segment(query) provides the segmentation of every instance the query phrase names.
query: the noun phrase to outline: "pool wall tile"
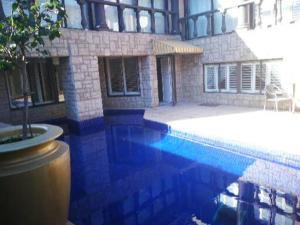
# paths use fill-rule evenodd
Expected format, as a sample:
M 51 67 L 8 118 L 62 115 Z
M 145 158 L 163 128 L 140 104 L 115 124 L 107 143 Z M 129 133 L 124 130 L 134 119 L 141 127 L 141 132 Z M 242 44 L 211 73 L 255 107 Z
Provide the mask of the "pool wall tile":
M 104 128 L 104 117 L 97 117 L 99 118 L 95 118 L 87 120 L 81 121 L 77 121 L 69 119 L 68 120 L 69 129 L 73 132 L 71 133 L 82 134 L 86 134 L 86 133 L 98 131 Z
M 237 143 L 226 140 L 219 137 L 209 137 L 197 134 L 190 133 L 176 129 L 172 128 L 170 125 L 163 123 L 146 119 L 144 119 L 144 125 L 147 127 L 158 130 L 168 132 L 168 136 L 169 135 L 180 138 L 189 140 L 193 142 L 199 143 L 215 147 L 234 153 L 245 155 L 249 157 L 261 159 L 269 161 L 280 164 L 289 166 L 296 169 L 300 169 L 300 156 L 290 154 L 281 152 L 280 153 L 272 151 L 272 149 L 268 149 L 259 147 L 258 146 L 241 143 Z

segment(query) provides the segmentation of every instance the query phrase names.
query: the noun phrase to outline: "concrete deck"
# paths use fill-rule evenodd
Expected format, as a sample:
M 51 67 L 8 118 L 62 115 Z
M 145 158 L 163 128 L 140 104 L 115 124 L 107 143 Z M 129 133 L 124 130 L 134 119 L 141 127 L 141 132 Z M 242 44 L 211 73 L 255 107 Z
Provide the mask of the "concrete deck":
M 150 120 L 160 122 L 167 124 L 174 130 L 211 140 L 217 140 L 226 143 L 238 145 L 257 150 L 263 153 L 264 151 L 277 156 L 284 156 L 288 155 L 289 158 L 296 158 L 300 159 L 300 113 L 283 112 L 265 111 L 261 109 L 236 107 L 232 106 L 202 106 L 195 104 L 179 104 L 175 106 L 163 106 L 146 110 L 144 118 Z

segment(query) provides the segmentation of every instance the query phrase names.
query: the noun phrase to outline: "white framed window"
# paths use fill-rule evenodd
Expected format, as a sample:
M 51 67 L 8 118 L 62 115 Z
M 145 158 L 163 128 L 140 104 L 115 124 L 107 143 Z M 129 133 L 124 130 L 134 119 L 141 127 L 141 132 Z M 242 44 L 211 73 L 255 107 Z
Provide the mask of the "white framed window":
M 241 92 L 244 93 L 260 93 L 263 89 L 264 91 L 265 83 L 265 72 L 266 74 L 265 68 L 266 70 L 265 64 L 263 64 L 258 62 L 254 62 L 256 63 L 243 63 L 241 66 Z
M 221 64 L 219 67 L 219 79 L 218 84 L 219 82 L 219 88 L 221 92 L 236 92 L 237 90 L 237 65 L 235 64 Z
M 205 65 L 205 71 L 204 69 L 205 77 L 205 91 L 208 92 L 236 92 L 237 90 L 237 65 L 235 64 L 217 64 L 215 65 Z
M 139 68 L 138 58 L 136 57 L 119 58 L 107 58 L 107 62 L 108 96 L 131 96 L 140 95 Z
M 274 84 L 280 87 L 282 87 L 282 83 L 283 79 L 281 77 L 282 72 L 281 71 L 281 61 L 279 60 L 272 60 L 268 61 L 263 61 L 250 63 L 246 63 L 242 64 L 241 69 L 241 92 L 244 93 L 263 93 L 267 84 Z

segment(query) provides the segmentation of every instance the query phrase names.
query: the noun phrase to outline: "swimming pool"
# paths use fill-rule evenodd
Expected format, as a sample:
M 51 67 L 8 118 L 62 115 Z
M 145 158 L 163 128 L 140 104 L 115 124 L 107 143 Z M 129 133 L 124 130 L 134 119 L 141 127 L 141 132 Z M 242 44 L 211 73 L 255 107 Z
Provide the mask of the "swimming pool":
M 269 162 L 229 152 L 225 150 L 179 138 L 166 132 L 145 126 L 141 115 L 116 115 L 105 117 L 105 129 L 78 135 L 70 133 L 65 139 L 71 145 L 72 183 L 70 211 L 70 221 L 77 225 L 141 225 L 145 224 L 162 225 L 175 225 L 206 224 L 221 225 L 292 224 L 298 224 L 300 220 L 300 208 L 299 171 Z

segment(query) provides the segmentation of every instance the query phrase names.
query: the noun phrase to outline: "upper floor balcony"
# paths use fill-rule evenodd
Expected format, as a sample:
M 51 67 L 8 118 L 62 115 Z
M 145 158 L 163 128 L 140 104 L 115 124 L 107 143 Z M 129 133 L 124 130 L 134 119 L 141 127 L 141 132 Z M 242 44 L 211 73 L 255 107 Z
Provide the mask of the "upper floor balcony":
M 240 28 L 247 29 L 254 29 L 260 27 L 268 27 L 283 24 L 288 24 L 293 23 L 300 19 L 300 0 L 62 0 L 67 12 L 68 17 L 64 24 L 66 28 L 97 30 L 105 30 L 117 32 L 135 32 L 165 34 L 181 34 L 183 40 L 190 40 L 192 39 L 229 33 L 233 32 Z M 0 0 L 0 18 L 10 13 L 12 0 Z M 40 0 L 41 3 L 46 0 Z
M 68 17 L 65 23 L 65 28 L 71 28 L 97 30 L 105 30 L 119 32 L 138 32 L 164 34 L 178 34 L 179 32 L 178 28 L 179 24 L 178 19 L 178 0 L 62 0 L 66 10 Z M 11 5 L 14 0 L 1 0 L 3 11 L 0 7 L 0 19 L 2 14 L 9 15 L 11 10 Z M 41 4 L 45 0 L 40 0 Z
M 242 28 L 245 29 L 266 28 L 282 24 L 287 24 L 294 23 L 298 20 L 300 20 L 300 0 L 220 0 L 184 0 L 184 17 L 180 19 L 180 29 L 182 37 L 185 40 L 230 33 Z

